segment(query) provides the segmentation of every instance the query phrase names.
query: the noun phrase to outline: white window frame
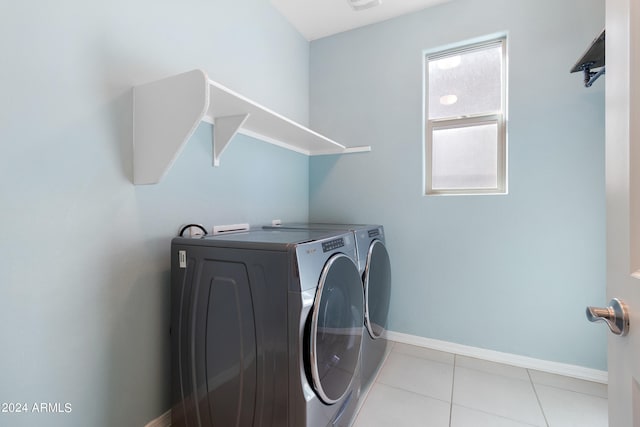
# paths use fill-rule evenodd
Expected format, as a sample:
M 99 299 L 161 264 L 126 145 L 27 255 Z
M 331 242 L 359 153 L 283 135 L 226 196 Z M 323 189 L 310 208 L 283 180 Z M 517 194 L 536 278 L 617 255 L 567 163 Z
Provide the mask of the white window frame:
M 485 194 L 507 194 L 507 128 L 506 124 L 507 102 L 507 74 L 506 35 L 483 42 L 424 55 L 425 57 L 424 76 L 425 80 L 424 103 L 425 137 L 425 195 L 462 195 Z M 429 119 L 429 62 L 440 59 L 479 50 L 483 50 L 496 45 L 500 45 L 502 58 L 501 65 L 501 110 L 474 115 Z M 433 132 L 439 130 L 461 128 L 481 125 L 484 124 L 497 124 L 497 186 L 490 188 L 472 188 L 432 189 L 433 153 Z

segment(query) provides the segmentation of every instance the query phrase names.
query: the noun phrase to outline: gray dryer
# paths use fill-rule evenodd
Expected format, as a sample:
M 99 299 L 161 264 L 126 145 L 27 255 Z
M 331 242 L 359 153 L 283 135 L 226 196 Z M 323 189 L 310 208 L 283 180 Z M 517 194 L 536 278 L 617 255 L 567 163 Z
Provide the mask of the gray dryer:
M 383 225 L 323 223 L 287 223 L 276 226 L 264 226 L 263 229 L 300 230 L 344 230 L 351 231 L 355 236 L 359 270 L 362 276 L 365 304 L 365 313 L 364 320 L 365 330 L 362 354 L 362 385 L 364 390 L 371 385 L 384 359 L 387 347 L 386 330 L 390 304 L 391 286 L 391 270 L 389 254 L 386 249 L 385 233 Z

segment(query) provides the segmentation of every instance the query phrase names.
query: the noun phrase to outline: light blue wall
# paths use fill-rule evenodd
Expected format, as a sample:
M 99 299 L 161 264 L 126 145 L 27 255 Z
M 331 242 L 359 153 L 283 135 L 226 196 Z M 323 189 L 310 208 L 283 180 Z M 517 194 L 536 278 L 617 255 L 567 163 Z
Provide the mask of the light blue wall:
M 386 229 L 393 270 L 393 288 L 389 330 L 542 359 L 606 370 L 606 329 L 586 322 L 584 306 L 605 304 L 604 85 L 602 79 L 589 89 L 582 87 L 582 76 L 568 71 L 604 26 L 604 0 L 485 0 L 455 0 L 437 7 L 311 43 L 310 118 L 312 128 L 348 145 L 371 144 L 371 154 L 312 158 L 310 165 L 310 215 L 312 220 L 382 223 Z M 422 134 L 423 51 L 505 31 L 508 35 L 509 87 L 509 195 L 500 196 L 423 196 Z
M 201 125 L 163 181 L 154 187 L 131 185 L 132 86 L 195 68 L 205 68 L 210 77 L 282 114 L 304 123 L 308 121 L 308 73 L 309 45 L 265 0 L 111 1 L 104 2 L 24 0 L 0 2 L 0 220 L 0 337 L 0 402 L 33 403 L 71 403 L 71 414 L 0 414 L 0 426 L 141 426 L 169 409 L 169 244 L 180 224 L 193 220 L 207 225 L 243 222 L 260 223 L 284 216 L 306 221 L 308 214 L 308 158 L 240 135 L 223 155 L 219 169 L 211 166 L 211 125 Z
M 311 207 L 313 219 L 385 223 L 395 272 L 391 330 L 604 369 L 605 329 L 584 323 L 583 307 L 604 302 L 603 82 L 586 91 L 567 70 L 603 25 L 603 1 L 490 1 L 488 10 L 472 1 L 460 1 L 313 43 L 309 59 L 309 46 L 265 0 L 113 1 L 100 3 L 28 1 L 0 3 L 0 218 L 0 331 L 4 340 L 0 360 L 0 402 L 72 403 L 71 414 L 0 414 L 2 426 L 140 426 L 168 409 L 169 241 L 180 224 L 191 220 L 209 225 L 234 222 L 260 223 L 276 218 L 305 221 Z M 499 197 L 423 197 L 421 156 L 422 50 L 498 31 L 509 31 L 510 67 L 510 195 Z M 135 187 L 131 183 L 131 86 L 198 67 L 206 70 L 210 77 L 286 116 L 315 127 L 348 145 L 372 144 L 373 153 L 341 157 L 308 158 L 241 136 L 232 142 L 217 169 L 211 168 L 210 125 L 201 125 L 161 184 Z M 561 325 L 554 331 L 543 318 L 552 318 Z

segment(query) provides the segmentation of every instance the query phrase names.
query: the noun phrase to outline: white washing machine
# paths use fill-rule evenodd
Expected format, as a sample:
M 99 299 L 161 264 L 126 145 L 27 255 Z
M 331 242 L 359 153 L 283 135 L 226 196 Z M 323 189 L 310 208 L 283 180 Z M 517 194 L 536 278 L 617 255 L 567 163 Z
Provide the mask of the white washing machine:
M 353 233 L 306 230 L 285 231 L 275 230 L 256 230 L 247 232 L 195 239 L 173 238 L 171 251 L 172 321 L 172 426 L 347 427 L 352 421 L 360 393 L 360 359 L 363 331 L 364 302 Z
M 376 375 L 384 359 L 387 347 L 386 330 L 390 303 L 391 285 L 391 272 L 390 259 L 385 244 L 384 229 L 382 225 L 315 223 L 287 223 L 280 225 L 262 227 L 266 229 L 297 230 L 328 230 L 351 231 L 355 237 L 359 270 L 362 277 L 365 302 L 365 309 L 364 324 L 366 331 L 364 335 L 362 355 L 362 384 L 364 389 L 370 386 Z

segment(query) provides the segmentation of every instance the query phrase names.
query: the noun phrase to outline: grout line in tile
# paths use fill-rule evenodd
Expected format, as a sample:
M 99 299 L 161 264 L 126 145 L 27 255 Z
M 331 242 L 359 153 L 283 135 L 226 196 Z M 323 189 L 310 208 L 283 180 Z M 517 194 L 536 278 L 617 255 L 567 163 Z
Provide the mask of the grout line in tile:
M 369 392 L 373 386 L 373 382 L 371 386 L 372 387 L 370 387 L 364 395 L 365 396 L 361 396 L 361 402 L 357 407 L 355 413 L 352 418 L 350 425 L 351 426 L 355 425 L 361 413 L 367 402 L 369 394 Z
M 469 410 L 482 413 L 488 415 L 506 420 L 512 421 L 516 423 L 525 425 L 533 427 L 540 427 L 533 424 L 528 423 L 528 422 L 508 417 L 498 414 L 486 411 L 481 409 L 470 407 L 463 405 L 457 404 L 455 405 L 461 408 L 465 408 Z
M 534 393 L 540 409 L 542 413 L 546 426 L 549 427 L 549 423 L 546 414 L 539 397 L 535 384 L 532 379 L 531 374 L 529 369 L 526 369 L 527 374 L 529 378 L 531 386 L 532 386 Z
M 453 400 L 455 381 L 456 365 L 457 355 L 453 353 L 453 368 L 452 377 L 451 392 L 450 401 L 449 422 L 449 427 L 451 427 L 452 419 Z
M 567 392 L 575 393 L 587 396 L 599 398 L 607 400 L 608 398 L 595 393 L 586 392 L 582 391 L 575 390 L 565 387 L 559 385 L 547 384 L 540 382 L 536 382 L 532 380 L 533 385 L 540 385 L 544 387 L 547 387 L 562 391 Z
M 370 393 L 375 384 L 378 383 L 378 379 L 385 364 L 388 358 L 392 352 L 395 344 L 393 341 L 387 341 L 389 347 L 386 351 L 383 359 L 378 367 L 374 377 L 371 381 L 368 387 L 364 393 L 359 398 L 361 403 L 357 406 L 356 411 L 352 419 L 351 425 L 354 425 L 357 419 L 365 405 L 368 399 Z
M 419 393 L 399 387 L 392 385 L 384 383 L 378 383 L 386 387 L 393 388 L 393 389 L 403 391 L 403 392 L 413 394 L 413 395 L 428 399 L 435 400 L 440 402 L 444 402 L 448 404 L 450 403 L 445 400 L 435 397 Z
M 511 375 L 501 372 L 495 372 L 475 366 L 462 366 L 462 368 L 497 376 L 525 382 L 531 382 L 531 378 L 528 374 L 526 379 Z M 522 367 L 506 363 L 483 359 L 481 358 L 469 356 L 460 355 L 458 356 L 463 357 L 469 359 L 473 359 L 477 360 L 481 362 L 488 362 L 488 364 L 517 369 L 528 371 L 527 368 Z
M 441 361 L 422 357 L 411 354 L 402 353 L 400 352 L 396 352 L 395 355 L 398 355 L 404 357 L 427 362 L 436 364 L 441 365 L 449 366 L 453 366 L 453 364 L 451 363 Z M 453 355 L 454 357 L 455 359 L 455 355 Z
M 547 384 L 537 383 L 538 386 L 546 387 L 561 391 L 561 392 L 575 394 L 588 397 L 597 399 L 608 400 L 608 397 L 603 397 L 599 395 L 573 390 L 558 386 L 551 385 Z M 535 389 L 536 383 L 532 383 L 534 384 L 534 391 Z

